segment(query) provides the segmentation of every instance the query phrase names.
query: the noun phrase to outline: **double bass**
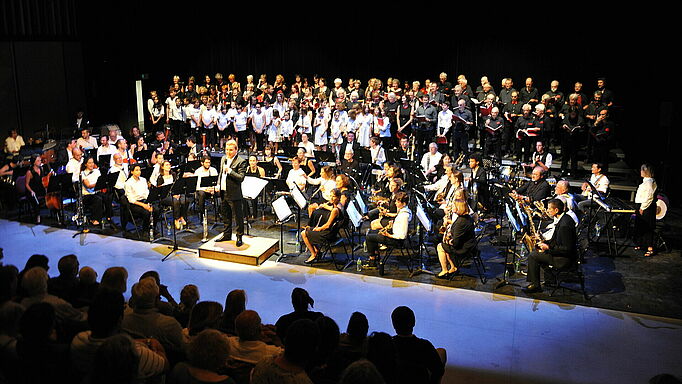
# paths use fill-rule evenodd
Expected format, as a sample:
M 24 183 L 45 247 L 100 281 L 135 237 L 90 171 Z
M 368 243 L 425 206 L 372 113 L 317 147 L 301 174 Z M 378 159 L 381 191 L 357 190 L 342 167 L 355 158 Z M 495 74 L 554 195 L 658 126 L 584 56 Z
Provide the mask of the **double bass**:
M 52 168 L 52 164 L 56 161 L 56 157 L 54 147 L 45 151 L 41 155 L 42 164 L 46 165 L 49 170 L 46 175 L 42 176 L 42 184 L 46 191 L 47 191 L 50 182 L 51 176 L 55 175 L 55 172 Z M 45 203 L 47 208 L 51 210 L 61 210 L 63 206 L 62 200 L 60 196 L 60 192 L 50 192 L 46 192 L 45 199 Z

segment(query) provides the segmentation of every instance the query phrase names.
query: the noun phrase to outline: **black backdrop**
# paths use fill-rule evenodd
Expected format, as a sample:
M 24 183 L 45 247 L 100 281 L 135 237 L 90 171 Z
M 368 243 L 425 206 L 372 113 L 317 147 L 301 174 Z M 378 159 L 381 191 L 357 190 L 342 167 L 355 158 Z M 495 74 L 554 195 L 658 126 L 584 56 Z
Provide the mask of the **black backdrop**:
M 17 91 L 0 91 L 1 101 L 17 104 L 7 109 L 11 123 L 19 120 L 13 112 L 37 122 L 49 121 L 66 126 L 76 108 L 84 106 L 94 124 L 117 121 L 125 130 L 136 121 L 134 82 L 146 74 L 145 90 L 166 88 L 173 74 L 197 76 L 234 73 L 241 82 L 247 74 L 266 73 L 271 79 L 279 72 L 290 80 L 296 72 L 310 78 L 316 73 L 329 79 L 356 77 L 366 82 L 369 77 L 396 77 L 403 81 L 434 79 L 444 70 L 453 82 L 458 74 L 465 74 L 473 86 L 478 85 L 481 75 L 487 75 L 497 90 L 502 77 L 512 77 L 518 89 L 530 75 L 541 92 L 547 90 L 551 80 L 559 80 L 563 93 L 570 93 L 574 81 L 581 81 L 588 96 L 594 89 L 597 77 L 606 76 L 608 87 L 615 92 L 620 125 L 616 134 L 630 164 L 634 167 L 642 161 L 651 161 L 668 171 L 658 176 L 659 181 L 673 180 L 669 170 L 681 160 L 677 150 L 680 132 L 672 125 L 678 109 L 674 99 L 679 83 L 665 47 L 674 41 L 674 24 L 661 21 L 653 27 L 643 27 L 637 19 L 618 19 L 609 11 L 580 9 L 575 13 L 513 14 L 458 8 L 457 13 L 418 5 L 413 12 L 388 13 L 379 5 L 323 11 L 311 7 L 285 12 L 264 6 L 254 6 L 252 10 L 221 9 L 204 5 L 172 7 L 170 3 L 138 2 L 124 5 L 112 2 L 75 2 L 71 0 L 53 0 L 51 4 L 64 2 L 69 13 L 51 35 L 46 27 L 40 35 L 9 31 L 9 41 L 25 53 L 23 62 L 7 63 L 4 57 L 0 62 L 0 84 L 16 84 L 11 74 L 30 72 L 16 69 L 24 66 L 38 73 L 42 65 L 50 68 L 31 84 L 27 74 Z M 53 52 L 28 49 L 24 46 L 37 40 L 61 44 L 61 50 L 49 45 Z M 41 127 L 39 123 L 21 126 L 25 135 Z M 32 3 L 32 9 L 43 3 L 30 0 L 12 0 L 11 3 Z M 56 104 L 59 113 L 50 108 L 35 107 L 47 103 Z M 31 18 L 24 8 L 19 16 Z

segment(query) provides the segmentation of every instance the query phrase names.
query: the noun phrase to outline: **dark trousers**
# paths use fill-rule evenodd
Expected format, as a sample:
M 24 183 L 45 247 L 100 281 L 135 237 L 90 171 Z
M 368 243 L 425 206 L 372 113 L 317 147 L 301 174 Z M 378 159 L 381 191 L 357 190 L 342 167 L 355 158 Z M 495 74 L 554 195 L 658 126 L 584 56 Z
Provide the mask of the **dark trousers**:
M 567 170 L 569 165 L 569 160 L 571 164 L 570 170 L 574 171 L 577 170 L 578 162 L 578 151 L 580 147 L 580 138 L 578 134 L 571 134 L 567 132 L 563 132 L 562 135 L 561 147 L 562 155 L 562 170 Z
M 149 228 L 150 220 L 150 213 L 146 210 L 138 205 L 134 204 L 129 204 L 130 211 L 137 224 L 141 224 L 144 231 Z
M 204 191 L 199 190 L 195 192 L 195 200 L 196 204 L 195 205 L 196 209 L 199 213 L 200 217 L 203 216 L 205 209 L 205 202 L 207 197 L 209 198 L 213 198 L 213 194 L 208 193 Z
M 243 199 L 235 200 L 228 200 L 223 197 L 221 205 L 221 213 L 224 225 L 224 234 L 231 236 L 232 232 L 232 222 L 233 214 L 236 224 L 236 235 L 241 237 L 244 233 L 244 221 L 243 206 L 244 204 Z
M 502 141 L 500 137 L 496 135 L 496 136 L 485 134 L 489 136 L 485 142 L 484 150 L 484 154 L 486 157 L 494 155 L 498 161 L 501 161 L 502 153 Z
M 404 240 L 400 239 L 395 239 L 382 235 L 378 233 L 373 233 L 369 232 L 366 237 L 366 241 L 367 251 L 370 256 L 378 255 L 379 244 L 383 244 L 389 246 L 398 246 L 403 244 Z
M 559 269 L 564 268 L 571 263 L 571 259 L 563 257 L 553 257 L 550 253 L 546 252 L 532 251 L 528 257 L 528 269 L 527 280 L 536 285 L 540 286 L 540 267 L 550 265 Z
M 90 218 L 94 220 L 100 221 L 103 217 L 104 211 L 104 199 L 102 195 L 98 194 L 83 195 L 83 203 L 84 207 L 90 211 Z M 109 209 L 109 216 L 106 217 L 111 217 L 110 213 L 111 209 Z M 109 201 L 109 206 L 111 206 L 111 201 Z
M 176 198 L 172 196 L 168 196 L 161 200 L 161 204 L 164 206 L 171 206 L 173 209 L 173 217 L 176 218 L 183 217 L 187 216 L 187 211 L 189 200 L 180 194 L 180 198 Z
M 636 210 L 635 227 L 635 243 L 642 247 L 653 247 L 654 243 L 654 239 L 656 215 L 656 199 L 655 199 L 648 208 L 644 210 L 642 214 L 639 213 L 639 209 Z
M 467 132 L 463 131 L 455 131 L 453 137 L 452 141 L 453 153 L 454 158 L 457 158 L 461 153 L 468 154 L 468 142 L 469 138 Z
M 426 130 L 418 129 L 414 131 L 415 135 L 415 152 L 416 150 L 415 158 L 419 158 L 425 153 L 427 145 L 431 142 L 434 136 L 434 130 L 432 129 Z

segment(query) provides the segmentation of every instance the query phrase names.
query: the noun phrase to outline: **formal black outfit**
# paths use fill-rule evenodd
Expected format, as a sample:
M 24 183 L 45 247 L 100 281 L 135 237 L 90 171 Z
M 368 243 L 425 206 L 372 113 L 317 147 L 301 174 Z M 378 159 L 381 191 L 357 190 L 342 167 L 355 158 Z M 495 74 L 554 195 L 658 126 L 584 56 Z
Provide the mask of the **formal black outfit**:
M 397 383 L 423 383 L 434 384 L 439 383 L 444 373 L 444 366 L 436 349 L 429 340 L 419 338 L 413 335 L 407 336 L 402 336 L 398 335 L 393 337 L 393 345 L 395 346 L 397 358 L 397 368 L 396 377 L 398 378 Z
M 516 136 L 515 140 L 517 147 L 516 146 L 517 158 L 523 161 L 528 161 L 533 150 L 536 140 L 540 137 L 534 136 L 530 136 L 524 133 L 519 133 L 519 130 L 524 130 L 533 129 L 535 126 L 535 119 L 532 115 L 527 117 L 522 115 L 518 117 L 514 125 L 514 129 L 513 130 Z
M 167 206 L 172 207 L 174 219 L 187 216 L 189 202 L 186 196 L 180 195 L 176 198 L 171 191 L 167 196 L 162 197 L 160 201 L 163 206 Z M 171 171 L 172 181 L 168 182 L 162 175 L 159 175 L 155 185 L 158 187 L 169 184 L 173 184 L 178 181 L 179 175 L 175 171 Z
M 479 202 L 486 209 L 489 203 L 488 184 L 487 174 L 482 166 L 479 166 L 475 171 L 471 169 L 471 178 L 468 185 L 469 194 L 471 197 L 471 206 L 476 212 L 478 209 Z
M 257 216 L 257 212 L 258 200 L 257 198 L 255 199 L 245 200 L 245 206 L 247 214 L 254 217 Z M 248 165 L 244 176 L 260 177 L 260 173 L 257 167 L 255 171 L 251 171 L 249 166 L 248 168 Z
M 475 235 L 475 226 L 473 218 L 468 214 L 463 215 L 459 215 L 450 227 L 451 244 L 443 242 L 442 245 L 444 251 L 452 257 L 457 258 L 470 252 L 476 244 Z
M 538 201 L 542 200 L 550 196 L 552 192 L 551 187 L 544 178 L 536 181 L 530 181 L 525 184 L 517 190 L 517 194 L 523 195 L 529 197 L 531 202 Z
M 567 114 L 564 118 L 561 124 L 562 138 L 561 140 L 562 170 L 567 170 L 570 162 L 570 170 L 574 172 L 577 170 L 578 164 L 578 151 L 581 145 L 583 139 L 585 124 L 584 119 L 579 115 L 572 119 Z
M 562 214 L 561 218 L 557 222 L 551 239 L 545 243 L 549 246 L 549 249 L 543 252 L 536 251 L 532 251 L 528 258 L 528 271 L 527 280 L 537 287 L 540 287 L 540 267 L 544 265 L 550 265 L 558 269 L 566 268 L 572 264 L 576 258 L 576 234 L 575 223 L 571 217 L 566 214 Z
M 502 150 L 504 126 L 504 119 L 500 116 L 496 117 L 498 118 L 488 117 L 484 119 L 484 134 L 486 138 L 484 148 L 484 156 L 488 157 L 493 155 L 497 158 L 498 162 L 501 161 L 502 154 Z
M 332 211 L 324 208 L 319 208 L 314 212 L 318 212 L 315 216 L 315 222 L 310 223 L 310 230 L 305 231 L 311 244 L 319 246 L 324 243 L 332 241 L 338 237 L 339 230 L 342 228 L 345 222 L 345 213 L 342 208 L 335 207 L 339 209 L 339 210 L 331 225 L 328 229 L 319 231 L 313 231 L 312 228 L 325 225 L 331 216 Z
M 425 150 L 426 146 L 430 143 L 433 138 L 437 120 L 438 111 L 433 105 L 426 103 L 428 104 L 420 104 L 416 109 L 416 115 L 425 119 L 423 121 L 419 121 L 414 125 L 415 145 L 416 157 L 421 157 Z
M 223 240 L 230 240 L 232 233 L 232 221 L 233 215 L 236 222 L 236 234 L 239 241 L 244 232 L 243 198 L 241 188 L 241 184 L 245 176 L 248 165 L 247 161 L 237 155 L 231 160 L 225 155 L 221 160 L 219 176 L 219 182 L 221 193 L 221 213 L 224 225 Z
M 460 118 L 462 120 L 456 120 L 453 129 L 453 137 L 451 141 L 452 143 L 454 157 L 458 157 L 461 153 L 468 154 L 468 142 L 469 138 L 468 133 L 469 127 L 469 123 L 473 122 L 473 114 L 468 109 L 460 110 L 460 108 L 453 109 L 453 115 Z

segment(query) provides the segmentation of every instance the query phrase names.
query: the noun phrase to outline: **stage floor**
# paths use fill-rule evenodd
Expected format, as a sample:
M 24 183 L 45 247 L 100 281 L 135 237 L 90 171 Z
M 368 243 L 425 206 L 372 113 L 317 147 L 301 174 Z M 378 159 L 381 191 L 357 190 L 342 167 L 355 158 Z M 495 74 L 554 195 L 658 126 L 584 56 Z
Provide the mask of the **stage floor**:
M 4 250 L 4 263 L 22 267 L 32 253 L 42 253 L 50 257 L 50 272 L 56 273 L 58 257 L 72 253 L 78 255 L 81 266 L 92 266 L 100 276 L 108 266 L 124 266 L 129 272 L 128 288 L 147 270 L 158 270 L 163 282 L 177 299 L 184 284 L 197 284 L 202 299 L 223 302 L 228 291 L 238 288 L 246 290 L 248 297 L 247 307 L 259 312 L 265 323 L 274 323 L 279 315 L 291 311 L 289 295 L 294 286 L 306 288 L 315 300 L 315 308 L 336 320 L 343 331 L 352 311 L 361 311 L 368 317 L 371 330 L 391 332 L 390 313 L 397 305 L 409 305 L 417 314 L 415 333 L 448 350 L 447 370 L 444 382 L 511 383 L 602 383 L 647 382 L 650 377 L 665 372 L 682 376 L 682 321 L 673 319 L 463 289 L 301 266 L 269 260 L 259 267 L 198 258 L 195 251 L 180 251 L 162 263 L 161 258 L 170 251 L 168 246 L 91 233 L 71 238 L 75 231 L 0 220 L 0 245 Z

